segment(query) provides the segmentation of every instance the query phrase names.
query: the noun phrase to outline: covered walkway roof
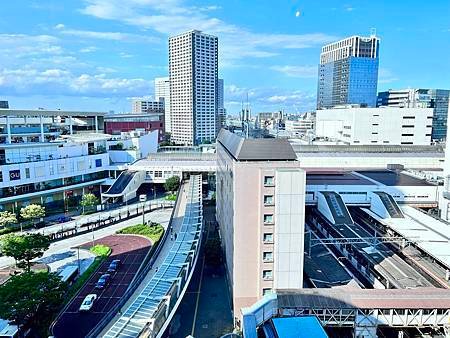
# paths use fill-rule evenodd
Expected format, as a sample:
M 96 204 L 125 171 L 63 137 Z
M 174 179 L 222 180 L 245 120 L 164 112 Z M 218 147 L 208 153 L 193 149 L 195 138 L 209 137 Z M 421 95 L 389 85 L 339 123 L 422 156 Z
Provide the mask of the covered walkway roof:
M 187 196 L 187 202 L 182 224 L 181 228 L 175 241 L 170 251 L 164 259 L 163 263 L 136 299 L 131 304 L 128 308 L 112 326 L 104 336 L 106 338 L 121 337 L 119 338 L 138 337 L 155 315 L 169 291 L 175 283 L 182 275 L 185 264 L 189 264 L 190 254 L 195 248 L 197 244 L 199 236 L 198 232 L 201 228 L 202 218 L 202 207 L 201 176 L 191 176 Z
M 369 210 L 365 208 L 360 209 L 367 213 L 372 217 L 381 223 L 389 227 L 400 235 L 413 242 L 417 241 L 415 245 L 422 250 L 448 268 L 450 268 L 450 224 L 427 215 L 411 206 L 400 206 L 405 218 L 396 218 L 384 219 Z

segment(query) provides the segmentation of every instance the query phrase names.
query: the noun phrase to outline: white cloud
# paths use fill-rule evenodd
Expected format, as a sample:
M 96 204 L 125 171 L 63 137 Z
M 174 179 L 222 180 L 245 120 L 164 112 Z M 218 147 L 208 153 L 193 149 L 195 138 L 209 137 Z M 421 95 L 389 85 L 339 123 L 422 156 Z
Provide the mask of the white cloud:
M 91 53 L 96 51 L 100 48 L 93 46 L 90 46 L 82 48 L 78 51 L 81 53 Z
M 394 82 L 398 80 L 400 80 L 388 69 L 384 68 L 380 68 L 379 70 L 379 74 L 378 83 L 381 84 L 385 84 Z
M 24 57 L 41 56 L 44 54 L 48 54 L 55 55 L 62 54 L 62 48 L 58 45 L 59 39 L 53 36 L 47 35 L 36 35 L 14 34 L 0 34 L 0 43 L 2 50 L 0 57 L 0 62 L 2 56 L 18 58 Z
M 337 39 L 337 37 L 320 33 L 310 34 L 289 34 L 255 33 L 245 28 L 230 24 L 210 15 L 210 11 L 200 10 L 196 7 L 188 6 L 181 0 L 169 0 L 165 1 L 153 0 L 84 0 L 85 7 L 80 11 L 84 14 L 107 20 L 114 20 L 144 29 L 150 29 L 165 35 L 171 35 L 190 30 L 195 28 L 218 36 L 220 40 L 221 61 L 227 62 L 247 57 L 263 58 L 278 55 L 282 49 L 294 49 L 307 48 L 324 44 Z M 213 7 L 211 11 L 217 9 Z
M 240 110 L 242 104 L 246 105 L 248 94 L 248 100 L 251 107 L 256 107 L 260 110 L 275 110 L 284 109 L 292 112 L 301 111 L 301 112 L 310 110 L 314 108 L 316 103 L 316 94 L 310 92 L 295 90 L 287 90 L 274 87 L 267 87 L 247 88 L 234 85 L 225 86 L 225 92 L 224 94 L 226 106 L 230 109 L 230 113 L 236 112 Z
M 4 69 L 0 70 L 0 91 L 6 95 L 54 95 L 75 96 L 98 97 L 104 96 L 109 97 L 136 96 L 150 91 L 151 86 L 151 82 L 140 78 L 131 78 L 109 77 L 105 73 L 87 74 L 85 73 L 77 74 L 65 69 L 57 69 L 55 68 L 42 70 L 26 67 L 22 69 Z
M 121 58 L 130 58 L 134 57 L 134 55 L 123 52 L 120 52 L 119 55 Z
M 280 72 L 289 77 L 304 78 L 317 78 L 318 71 L 317 66 L 302 66 L 286 65 L 280 66 L 282 65 L 278 65 L 270 67 L 270 69 Z
M 134 34 L 119 32 L 110 32 L 96 31 L 86 30 L 68 29 L 64 24 L 59 24 L 55 26 L 55 27 L 59 33 L 65 35 L 69 36 L 73 36 L 84 39 L 94 39 L 115 41 L 130 42 L 158 42 L 161 40 L 155 37 L 144 35 Z

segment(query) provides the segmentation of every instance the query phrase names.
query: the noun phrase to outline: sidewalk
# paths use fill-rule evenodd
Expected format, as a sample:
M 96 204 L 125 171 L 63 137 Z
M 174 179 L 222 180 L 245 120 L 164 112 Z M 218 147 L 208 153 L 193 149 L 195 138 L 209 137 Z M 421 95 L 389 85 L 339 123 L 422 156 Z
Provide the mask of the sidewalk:
M 137 217 L 131 218 L 118 223 L 83 234 L 78 236 L 72 237 L 55 242 L 51 244 L 49 249 L 45 253 L 43 257 L 38 260 L 46 259 L 46 257 L 53 256 L 54 261 L 50 265 L 52 271 L 62 266 L 57 263 L 59 257 L 62 259 L 67 259 L 66 264 L 70 263 L 70 258 L 75 261 L 77 258 L 77 254 L 76 250 L 70 250 L 73 248 L 85 243 L 91 242 L 96 239 L 102 238 L 115 233 L 116 231 L 128 226 L 137 224 L 141 222 L 143 216 L 139 215 Z M 167 227 L 172 209 L 159 209 L 146 214 L 146 219 L 152 221 L 159 223 L 164 227 L 167 228 Z M 14 259 L 10 257 L 0 257 L 0 268 L 14 264 Z M 80 257 L 82 251 L 80 249 Z

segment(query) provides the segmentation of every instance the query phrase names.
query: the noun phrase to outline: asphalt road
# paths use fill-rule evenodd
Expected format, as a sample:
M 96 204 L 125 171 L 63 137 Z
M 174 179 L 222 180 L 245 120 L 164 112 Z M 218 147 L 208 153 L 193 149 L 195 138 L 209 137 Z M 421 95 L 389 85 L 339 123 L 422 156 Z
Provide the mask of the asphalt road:
M 149 240 L 141 236 L 125 235 L 112 235 L 96 241 L 95 244 L 103 244 L 112 248 L 112 255 L 104 262 L 96 273 L 87 282 L 58 319 L 53 331 L 55 338 L 80 338 L 85 337 L 87 333 L 93 329 L 97 323 L 101 320 L 123 295 L 134 276 L 138 270 L 140 265 L 151 246 Z M 101 290 L 95 289 L 95 285 L 100 276 L 105 273 L 110 263 L 114 259 L 120 259 L 122 263 L 119 271 L 112 275 L 111 281 L 105 289 Z M 79 313 L 78 310 L 86 295 L 96 293 L 98 298 L 90 312 L 84 313 Z

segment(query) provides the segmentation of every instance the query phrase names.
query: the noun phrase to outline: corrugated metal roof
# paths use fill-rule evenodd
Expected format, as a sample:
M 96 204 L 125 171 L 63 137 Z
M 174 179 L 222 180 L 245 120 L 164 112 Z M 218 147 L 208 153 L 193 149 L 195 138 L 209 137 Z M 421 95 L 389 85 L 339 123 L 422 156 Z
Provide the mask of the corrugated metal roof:
M 350 289 L 343 288 L 339 289 L 316 289 L 290 290 L 277 290 L 278 304 L 279 308 L 310 308 L 321 309 L 325 308 L 346 309 L 403 309 L 407 308 L 416 309 L 446 309 L 450 308 L 450 293 L 447 289 L 431 288 L 401 289 Z
M 339 152 L 348 153 L 443 153 L 444 149 L 442 145 L 432 145 L 428 146 L 416 145 L 307 145 L 293 144 L 292 146 L 297 153 L 323 153 L 334 152 L 341 153 Z
M 237 161 L 265 161 L 269 160 L 274 161 L 293 161 L 297 159 L 297 157 L 290 143 L 284 139 L 246 139 L 242 138 L 237 135 L 226 130 L 222 129 L 219 133 L 217 140 Z

